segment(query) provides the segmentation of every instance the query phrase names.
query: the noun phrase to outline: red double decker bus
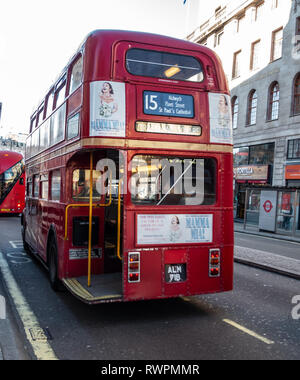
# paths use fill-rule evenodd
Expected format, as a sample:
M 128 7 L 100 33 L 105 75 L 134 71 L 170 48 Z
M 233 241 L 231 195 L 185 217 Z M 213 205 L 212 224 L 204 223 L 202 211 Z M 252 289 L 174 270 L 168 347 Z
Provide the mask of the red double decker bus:
M 18 214 L 22 213 L 25 206 L 25 173 L 24 162 L 22 154 L 16 152 L 8 151 L 0 151 L 0 214 Z
M 230 101 L 228 87 L 220 61 L 212 51 L 203 46 L 164 36 L 134 32 L 99 30 L 89 35 L 48 92 L 32 117 L 26 151 L 27 189 L 26 206 L 22 220 L 22 234 L 25 247 L 35 253 L 49 269 L 50 283 L 55 290 L 62 284 L 81 300 L 90 304 L 104 302 L 140 300 L 203 294 L 231 290 L 233 285 L 233 185 L 232 140 Z

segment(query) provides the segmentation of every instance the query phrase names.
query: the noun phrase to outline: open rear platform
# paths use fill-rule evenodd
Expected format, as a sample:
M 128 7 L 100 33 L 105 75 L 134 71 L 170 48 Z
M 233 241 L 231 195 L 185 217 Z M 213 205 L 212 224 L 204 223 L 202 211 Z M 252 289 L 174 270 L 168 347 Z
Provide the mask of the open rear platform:
M 87 286 L 88 280 L 87 276 L 84 276 L 76 278 L 70 278 L 61 280 L 71 293 L 84 302 L 90 304 L 94 304 L 104 302 L 122 301 L 123 296 L 122 293 L 122 273 L 107 273 L 109 274 L 93 275 L 91 277 L 91 286 L 89 287 Z

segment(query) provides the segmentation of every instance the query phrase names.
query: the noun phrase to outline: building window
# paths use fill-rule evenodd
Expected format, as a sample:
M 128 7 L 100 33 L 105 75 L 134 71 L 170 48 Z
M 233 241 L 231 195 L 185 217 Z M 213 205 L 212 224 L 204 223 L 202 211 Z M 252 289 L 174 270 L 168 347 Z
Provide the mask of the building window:
M 239 51 L 234 53 L 233 62 L 232 79 L 236 78 L 240 76 L 241 60 L 241 50 Z
M 256 90 L 252 90 L 249 95 L 248 100 L 248 104 L 247 121 L 247 125 L 252 125 L 256 124 L 257 108 L 257 95 Z
M 278 82 L 273 82 L 275 83 L 272 83 L 269 89 L 269 94 L 268 109 L 267 120 L 271 121 L 273 120 L 277 120 L 279 117 L 279 101 L 280 93 L 279 86 Z
M 217 33 L 216 32 L 215 38 L 215 42 L 214 46 L 217 47 L 215 46 L 220 46 L 222 42 L 222 40 L 224 36 L 224 32 L 222 31 Z
M 245 27 L 245 15 L 241 16 L 239 19 L 238 17 L 237 24 L 237 32 L 240 33 L 244 31 Z
M 238 99 L 235 95 L 232 100 L 232 119 L 233 129 L 235 129 L 237 128 L 238 118 L 238 112 L 239 108 Z
M 297 115 L 300 114 L 300 73 L 298 73 L 294 81 L 293 92 L 293 98 L 292 113 L 293 115 Z
M 294 140 L 289 140 L 288 143 L 288 147 L 287 158 L 290 159 L 299 159 L 300 157 L 300 139 L 296 139 Z
M 263 3 L 259 5 L 258 5 L 255 10 L 255 21 L 257 21 L 261 19 L 262 17 L 262 15 L 264 7 L 264 3 Z
M 272 38 L 271 57 L 271 61 L 277 60 L 278 59 L 282 57 L 282 48 L 283 32 L 283 28 L 280 28 L 272 33 Z
M 257 41 L 252 43 L 251 48 L 250 68 L 250 70 L 254 70 L 259 68 L 260 47 L 260 40 Z

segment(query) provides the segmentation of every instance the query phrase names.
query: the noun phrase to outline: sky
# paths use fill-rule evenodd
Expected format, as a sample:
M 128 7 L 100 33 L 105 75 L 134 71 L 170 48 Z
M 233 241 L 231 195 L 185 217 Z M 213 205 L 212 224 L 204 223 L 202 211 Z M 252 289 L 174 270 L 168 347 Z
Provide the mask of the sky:
M 117 29 L 132 30 L 162 34 L 183 39 L 211 15 L 214 10 L 223 0 L 83 0 L 0 0 L 0 102 L 2 102 L 2 116 L 0 122 L 0 135 L 4 135 L 10 131 L 17 133 L 28 133 L 30 116 L 50 87 L 84 39 L 87 34 L 96 29 Z M 195 15 L 193 11 L 198 4 L 199 14 Z

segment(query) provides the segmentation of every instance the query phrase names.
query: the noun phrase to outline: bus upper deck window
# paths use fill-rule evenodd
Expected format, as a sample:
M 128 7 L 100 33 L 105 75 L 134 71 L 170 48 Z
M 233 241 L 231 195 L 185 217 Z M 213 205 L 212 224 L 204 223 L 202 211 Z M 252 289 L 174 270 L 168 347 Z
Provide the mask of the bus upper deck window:
M 70 80 L 70 94 L 76 90 L 81 84 L 82 78 L 82 73 L 83 67 L 82 56 L 80 56 L 74 64 L 72 68 Z
M 147 50 L 134 48 L 129 50 L 126 55 L 126 67 L 129 73 L 134 75 L 177 80 L 197 82 L 202 82 L 204 78 L 202 65 L 195 57 L 170 53 L 157 51 Z

